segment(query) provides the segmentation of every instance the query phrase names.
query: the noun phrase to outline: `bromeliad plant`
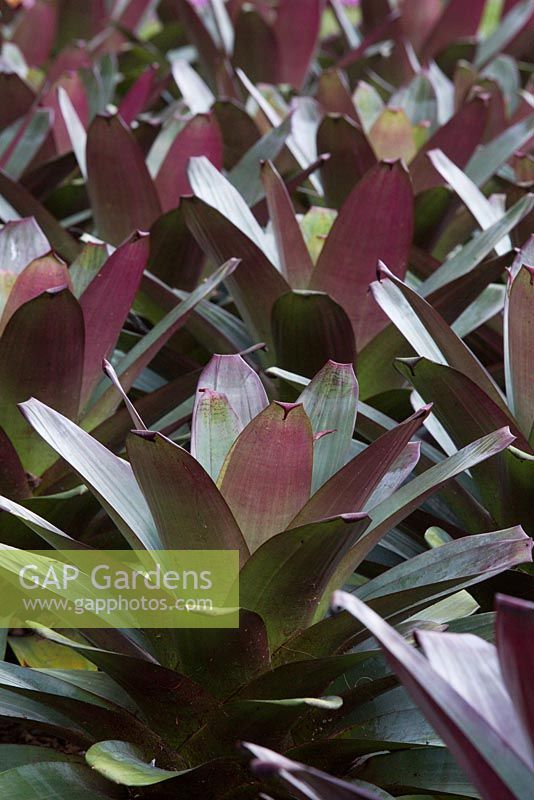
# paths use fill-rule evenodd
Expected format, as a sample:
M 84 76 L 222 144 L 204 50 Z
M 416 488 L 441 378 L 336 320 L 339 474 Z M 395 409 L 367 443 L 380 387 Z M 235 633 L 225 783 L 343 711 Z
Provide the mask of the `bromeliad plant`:
M 56 454 L 39 439 L 20 415 L 17 404 L 33 395 L 51 404 L 70 419 L 80 420 L 90 430 L 105 422 L 115 413 L 117 402 L 114 392 L 103 390 L 101 364 L 112 352 L 123 328 L 147 265 L 149 246 L 147 234 L 136 234 L 110 254 L 104 245 L 88 244 L 70 268 L 49 249 L 49 245 L 33 218 L 7 224 L 0 232 L 0 248 L 6 255 L 4 284 L 7 288 L 0 321 L 0 415 L 2 459 L 7 466 L 2 475 L 2 491 L 13 499 L 20 500 L 29 497 L 37 489 L 56 459 Z M 180 303 L 146 337 L 138 336 L 126 354 L 117 355 L 119 372 L 128 389 L 158 351 L 184 323 L 189 312 L 236 266 L 233 261 Z M 152 415 L 160 416 L 180 401 L 180 389 L 178 385 L 169 406 L 168 391 L 153 403 Z M 119 416 L 104 427 L 103 433 L 108 441 L 125 427 Z M 194 384 L 185 380 L 181 392 L 190 393 Z
M 534 604 L 502 595 L 497 597 L 496 646 L 473 634 L 418 630 L 415 635 L 423 654 L 418 652 L 366 605 L 353 596 L 338 591 L 333 598 L 334 610 L 347 610 L 366 626 L 380 644 L 388 661 L 409 692 L 444 739 L 484 800 L 528 798 L 531 794 L 533 765 L 533 709 L 530 677 L 534 664 L 533 640 Z M 246 743 L 245 748 L 253 757 L 251 768 L 259 776 L 279 779 L 294 796 L 308 800 L 344 800 L 351 797 L 369 800 L 390 799 L 391 795 L 375 789 L 368 781 L 385 776 L 388 788 L 397 789 L 402 785 L 402 777 L 395 773 L 397 754 L 379 755 L 353 769 L 353 779 L 348 783 L 275 753 L 263 747 Z
M 77 472 L 105 509 L 131 548 L 237 549 L 240 554 L 241 625 L 237 630 L 117 631 L 84 631 L 80 641 L 37 626 L 39 634 L 84 656 L 102 671 L 96 673 L 75 671 L 31 672 L 7 663 L 2 667 L 2 710 L 89 747 L 85 759 L 95 771 L 125 787 L 157 786 L 157 796 L 227 796 L 247 782 L 234 750 L 237 737 L 315 758 L 343 772 L 357 755 L 392 746 L 412 747 L 431 735 L 415 708 L 410 709 L 406 731 L 381 726 L 370 699 L 395 685 L 393 677 L 359 625 L 350 618 L 325 616 L 331 589 L 345 584 L 382 538 L 447 481 L 502 451 L 514 440 L 507 427 L 485 436 L 405 483 L 420 457 L 420 443 L 414 440 L 431 408 L 425 407 L 366 447 L 353 441 L 358 389 L 352 366 L 328 362 L 293 403 L 269 402 L 257 374 L 238 356 L 214 356 L 200 376 L 193 415 L 190 452 L 159 433 L 135 429 L 127 439 L 128 464 L 66 418 L 35 399 L 22 404 L 23 415 L 36 432 Z M 518 527 L 464 538 L 423 553 L 364 583 L 356 592 L 409 634 L 417 620 L 430 629 L 446 621 L 469 628 L 476 605 L 464 588 L 530 559 L 531 540 Z M 4 498 L 0 506 L 24 522 L 54 549 L 86 546 L 28 509 Z M 40 766 L 25 764 L 18 771 L 19 779 L 51 780 L 63 793 L 83 768 L 66 758 L 60 766 L 45 761 Z M 13 692 L 27 698 L 18 712 L 13 705 Z M 368 683 L 364 693 L 355 688 L 364 677 Z M 5 779 L 15 780 L 15 769 Z
M 333 599 L 335 609 L 348 611 L 366 626 L 380 644 L 390 665 L 441 736 L 484 800 L 527 800 L 532 790 L 532 775 L 534 771 L 533 701 L 530 677 L 534 666 L 534 604 L 502 595 L 496 597 L 496 646 L 472 634 L 416 631 L 416 639 L 423 653 L 416 651 L 374 612 L 359 600 L 339 591 Z M 377 767 L 371 763 L 362 773 L 371 775 Z

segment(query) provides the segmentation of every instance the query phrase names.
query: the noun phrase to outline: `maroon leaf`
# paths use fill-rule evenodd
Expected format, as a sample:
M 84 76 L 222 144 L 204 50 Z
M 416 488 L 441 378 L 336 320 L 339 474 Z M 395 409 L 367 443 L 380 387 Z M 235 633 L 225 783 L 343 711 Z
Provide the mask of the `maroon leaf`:
M 2 390 L 0 401 L 0 423 L 9 437 L 17 443 L 17 451 L 26 470 L 38 474 L 55 460 L 56 456 L 50 449 L 45 448 L 37 435 L 33 433 L 15 405 L 26 400 L 31 396 L 53 405 L 58 410 L 71 418 L 77 416 L 82 375 L 84 336 L 83 319 L 80 306 L 68 289 L 56 289 L 39 295 L 23 305 L 13 314 L 0 340 L 0 383 Z
M 532 386 L 532 364 L 534 356 L 534 324 L 533 311 L 534 289 L 534 267 L 525 265 L 521 267 L 517 274 L 510 280 L 505 307 L 505 329 L 506 333 L 505 346 L 507 350 L 505 358 L 505 368 L 508 400 L 517 420 L 519 427 L 527 439 L 532 439 L 534 447 L 534 390 Z
M 356 122 L 357 118 L 356 110 L 352 98 L 349 85 L 345 74 L 337 69 L 329 69 L 322 73 L 317 89 L 316 97 L 326 112 L 333 114 L 342 114 Z
M 366 174 L 353 190 L 342 207 L 320 255 L 309 287 L 325 291 L 345 309 L 352 323 L 358 351 L 386 325 L 386 318 L 368 294 L 368 288 L 375 274 L 378 258 L 386 261 L 397 275 L 404 276 L 407 264 L 413 233 L 413 201 L 410 180 L 406 170 L 400 162 L 378 164 L 370 170 Z M 384 222 L 384 210 L 387 209 L 387 226 Z
M 37 2 L 28 8 L 25 8 L 23 14 L 19 16 L 19 22 L 11 39 L 20 49 L 27 63 L 31 66 L 40 66 L 47 60 L 51 52 L 57 32 L 58 11 L 55 5 L 43 0 L 37 0 Z
M 425 59 L 429 59 L 440 53 L 447 45 L 456 40 L 470 37 L 477 33 L 487 0 L 470 0 L 466 7 L 464 0 L 450 0 L 429 35 L 423 47 L 422 54 Z
M 96 384 L 100 380 L 102 360 L 110 355 L 132 304 L 147 262 L 149 249 L 148 239 L 147 235 L 137 235 L 113 252 L 80 297 L 80 304 L 83 311 L 86 337 L 81 404 L 85 404 Z
M 175 0 L 175 4 L 178 10 L 179 16 L 186 30 L 188 38 L 197 49 L 203 67 L 214 82 L 214 68 L 220 59 L 220 53 L 213 39 L 193 5 L 187 0 Z
M 288 788 L 291 795 L 304 800 L 361 800 L 379 800 L 385 796 L 381 790 L 374 791 L 370 784 L 365 787 L 342 781 L 330 775 L 313 768 L 289 759 L 262 746 L 245 742 L 242 746 L 254 756 L 251 767 L 254 772 L 262 778 L 277 775 Z M 261 795 L 268 800 L 267 795 Z
M 190 158 L 196 156 L 206 156 L 217 169 L 221 169 L 223 157 L 221 133 L 217 122 L 213 114 L 198 114 L 190 120 L 178 134 L 171 145 L 158 171 L 155 182 L 163 211 L 167 211 L 177 206 L 181 196 L 186 195 L 192 192 L 187 173 L 187 169 Z
M 316 492 L 292 521 L 290 526 L 303 525 L 330 516 L 335 513 L 344 513 L 361 512 L 371 496 L 389 470 L 406 448 L 410 440 L 421 426 L 430 412 L 431 406 L 425 406 L 395 428 L 385 433 L 350 461 L 336 473 Z
M 442 5 L 441 0 L 409 0 L 403 0 L 401 11 L 402 13 L 400 24 L 403 35 L 412 45 L 417 53 L 419 52 L 429 33 L 434 26 L 442 11 Z
M 0 335 L 4 330 L 7 324 L 17 309 L 30 300 L 48 290 L 59 290 L 70 286 L 70 278 L 66 265 L 52 253 L 34 260 L 19 274 L 8 297 L 0 322 Z
M 487 123 L 489 109 L 488 102 L 485 96 L 477 96 L 461 107 L 455 115 L 429 139 L 411 163 L 410 170 L 416 194 L 433 187 L 443 185 L 445 180 L 434 168 L 426 153 L 436 149 L 442 150 L 458 167 L 464 168 L 476 148 L 482 140 Z
M 534 756 L 534 685 L 532 681 L 532 671 L 534 664 L 534 603 L 502 595 L 497 595 L 496 602 L 497 615 L 496 622 L 496 641 L 500 664 L 505 683 L 519 717 L 531 742 L 532 752 Z
M 325 195 L 328 205 L 339 209 L 343 204 L 355 185 L 376 162 L 376 158 L 367 138 L 359 126 L 346 116 L 329 114 L 322 120 L 317 133 L 317 151 L 331 156 L 322 164 L 321 173 Z
M 181 205 L 158 218 L 150 230 L 150 255 L 149 260 L 151 272 L 169 286 L 186 291 L 191 291 L 197 286 L 204 264 L 204 257 L 202 251 L 194 239 L 186 224 Z
M 103 116 L 97 115 L 88 130 L 87 151 L 88 190 L 96 226 L 100 236 L 114 245 L 118 245 L 136 230 L 148 230 L 161 211 L 156 189 L 147 169 L 142 150 L 119 115 Z
M 221 471 L 218 482 L 221 492 L 233 513 L 252 552 L 273 535 L 284 530 L 309 497 L 312 477 L 313 437 L 310 421 L 301 404 L 289 404 L 274 402 L 253 420 L 241 433 L 229 454 Z
M 74 144 L 71 140 L 58 99 L 58 89 L 63 89 L 68 96 L 79 120 L 84 128 L 88 125 L 89 113 L 89 105 L 83 81 L 79 73 L 72 72 L 61 77 L 50 89 L 41 102 L 43 106 L 52 108 L 54 112 L 53 136 L 57 153 L 62 154 L 72 151 Z
M 261 82 L 275 84 L 279 83 L 279 70 L 280 60 L 279 45 L 274 31 L 261 14 L 251 8 L 246 7 L 240 11 L 235 24 L 235 42 L 233 58 L 233 64 L 244 71 L 255 84 Z
M 130 88 L 121 101 L 118 110 L 120 116 L 127 126 L 145 109 L 153 95 L 156 87 L 158 75 L 158 65 L 155 64 L 148 67 L 139 77 Z
M 317 44 L 323 7 L 323 0 L 282 0 L 278 4 L 276 21 L 274 27 L 279 46 L 281 60 L 280 69 L 280 81 L 289 83 L 297 89 L 300 88 L 308 72 Z
M 290 289 L 283 277 L 255 243 L 219 211 L 198 198 L 183 199 L 181 206 L 187 224 L 193 235 L 205 252 L 215 263 L 220 264 L 236 252 L 240 253 L 241 263 L 233 276 L 226 281 L 241 315 L 259 341 L 271 342 L 271 310 L 276 299 Z
M 516 800 L 520 797 L 528 797 L 529 767 L 512 748 L 498 728 L 492 726 L 474 703 L 472 698 L 459 693 L 451 682 L 436 671 L 435 666 L 406 642 L 403 637 L 358 599 L 343 592 L 336 592 L 333 599 L 334 608 L 347 610 L 368 628 L 384 649 L 388 661 L 432 725 L 441 736 L 462 768 L 483 796 L 489 800 Z M 472 655 L 467 642 L 466 651 L 462 660 L 462 668 L 478 674 L 478 685 L 486 684 L 491 675 L 490 694 L 493 688 L 495 677 L 485 671 L 485 660 Z M 449 668 L 454 675 L 454 666 L 447 661 L 442 670 Z M 506 704 L 501 710 L 502 715 L 510 715 Z M 474 637 L 466 636 L 470 643 Z M 432 634 L 426 633 L 423 641 Z
M 2 102 L 0 110 L 0 129 L 7 128 L 18 119 L 26 114 L 34 102 L 35 98 L 35 94 L 27 84 L 22 80 L 18 74 L 5 71 L 0 73 L 0 95 L 2 98 Z

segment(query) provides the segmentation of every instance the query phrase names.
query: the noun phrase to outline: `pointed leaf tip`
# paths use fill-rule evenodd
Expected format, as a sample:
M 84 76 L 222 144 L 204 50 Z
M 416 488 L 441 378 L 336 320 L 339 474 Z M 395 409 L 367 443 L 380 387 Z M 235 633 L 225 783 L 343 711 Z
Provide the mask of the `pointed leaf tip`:
M 290 413 L 298 408 L 303 406 L 303 404 L 299 402 L 297 403 L 288 403 L 280 401 L 274 401 L 277 406 L 281 407 L 284 412 L 283 420 L 285 421 Z
M 146 429 L 132 429 L 131 434 L 150 442 L 154 442 L 157 438 L 158 432 Z

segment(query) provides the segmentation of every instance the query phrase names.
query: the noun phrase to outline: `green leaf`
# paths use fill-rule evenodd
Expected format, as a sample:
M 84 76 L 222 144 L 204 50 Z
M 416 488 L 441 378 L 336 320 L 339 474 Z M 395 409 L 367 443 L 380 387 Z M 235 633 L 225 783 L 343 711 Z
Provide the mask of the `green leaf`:
M 273 305 L 271 319 L 272 332 L 278 365 L 289 370 L 297 370 L 311 377 L 319 371 L 328 359 L 343 363 L 352 363 L 355 358 L 354 336 L 350 320 L 343 307 L 322 291 L 296 290 L 281 295 Z
M 277 158 L 291 132 L 292 117 L 288 115 L 280 125 L 270 130 L 250 148 L 228 174 L 228 179 L 250 207 L 254 206 L 264 197 L 264 183 L 262 186 L 262 163 L 271 161 Z
M 465 172 L 461 170 L 440 150 L 429 151 L 428 156 L 435 168 L 457 194 L 477 221 L 482 229 L 486 230 L 499 220 L 503 215 L 483 194 L 471 180 Z M 511 250 L 511 241 L 507 235 L 496 245 L 495 250 L 499 256 Z
M 412 124 L 403 109 L 387 107 L 380 115 L 374 123 L 368 134 L 369 138 L 377 159 L 384 160 L 402 159 L 406 163 L 410 163 L 416 153 L 416 146 Z
M 112 798 L 120 796 L 115 787 L 83 765 L 55 763 L 42 763 L 23 765 L 0 773 L 0 791 L 7 797 L 15 797 L 19 800 L 41 800 L 48 797 L 67 797 L 71 800 L 99 800 L 103 798 Z
M 113 740 L 96 743 L 89 748 L 85 756 L 86 760 L 90 767 L 106 778 L 118 784 L 129 786 L 150 786 L 180 775 L 180 772 L 162 769 L 144 760 L 142 750 L 128 742 Z
M 397 367 L 427 402 L 433 402 L 434 413 L 458 447 L 464 446 L 475 436 L 480 436 L 510 424 L 510 418 L 467 376 L 452 368 L 422 359 L 397 360 Z M 498 523 L 505 525 L 527 521 L 520 515 L 518 494 L 508 473 L 509 453 L 503 454 L 497 458 L 479 465 L 473 472 L 473 476 L 479 487 L 484 504 Z M 517 427 L 512 424 L 511 429 L 520 449 L 530 451 L 529 445 L 522 437 Z
M 313 618 L 321 605 L 332 575 L 345 554 L 363 534 L 369 523 L 369 518 L 363 514 L 346 514 L 288 530 L 270 538 L 252 556 L 240 573 L 240 599 L 244 606 L 258 613 L 266 623 L 271 647 L 277 647 L 290 636 L 305 628 Z
M 242 564 L 249 554 L 243 536 L 229 508 L 207 472 L 188 452 L 160 434 L 149 431 L 136 431 L 127 438 L 127 450 L 135 476 L 149 507 L 157 528 L 159 541 L 164 549 L 231 549 L 240 551 Z
M 478 186 L 483 186 L 504 163 L 531 138 L 534 131 L 534 112 L 514 125 L 505 129 L 502 133 L 490 142 L 482 147 L 473 155 L 465 168 L 466 175 Z
M 156 733 L 164 737 L 171 747 L 179 746 L 197 729 L 201 719 L 216 706 L 216 701 L 194 681 L 179 673 L 161 666 L 147 655 L 146 658 L 106 650 L 77 642 L 45 627 L 35 624 L 34 628 L 38 634 L 52 641 L 69 647 L 89 660 L 119 684 L 137 704 L 144 718 Z M 146 738 L 136 737 L 141 743 L 151 744 Z M 175 721 L 179 712 L 181 724 L 177 726 Z
M 453 759 L 448 750 L 442 747 L 424 747 L 415 749 L 409 749 L 384 755 L 376 755 L 367 761 L 358 774 L 361 779 L 371 782 L 375 781 L 395 791 L 425 790 L 433 793 L 432 798 L 439 792 L 463 798 L 478 798 L 479 796 L 465 776 L 463 772 Z M 426 796 L 417 795 L 412 800 L 425 800 Z M 410 800 L 410 796 L 404 800 Z
M 147 231 L 162 212 L 154 183 L 148 172 L 142 149 L 118 114 L 111 116 L 96 116 L 88 130 L 86 154 L 87 160 L 87 186 L 96 227 L 100 237 L 117 246 L 137 230 Z
M 311 423 L 315 435 L 325 431 L 332 432 L 315 440 L 314 453 L 312 492 L 314 492 L 340 468 L 344 462 L 344 458 L 352 439 L 356 419 L 358 396 L 358 384 L 351 364 L 328 361 L 307 386 L 300 395 L 298 401 L 302 403 Z

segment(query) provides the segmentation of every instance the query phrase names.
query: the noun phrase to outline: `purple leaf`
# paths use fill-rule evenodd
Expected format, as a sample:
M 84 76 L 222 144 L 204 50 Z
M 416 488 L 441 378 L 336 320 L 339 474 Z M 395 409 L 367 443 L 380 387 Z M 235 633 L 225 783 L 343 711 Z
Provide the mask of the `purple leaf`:
M 113 116 L 96 116 L 89 129 L 87 140 L 87 161 L 88 181 L 87 186 L 96 227 L 101 237 L 117 246 L 136 230 L 147 230 L 161 213 L 161 209 L 155 186 L 148 172 L 142 150 L 118 114 Z
M 345 309 L 352 323 L 358 351 L 386 325 L 385 316 L 375 305 L 368 293 L 368 287 L 374 277 L 378 259 L 386 260 L 396 274 L 404 277 L 413 233 L 413 200 L 409 176 L 400 162 L 378 164 L 370 170 L 366 174 L 353 190 L 342 207 L 320 255 L 311 280 L 310 288 L 325 291 Z M 387 207 L 388 225 L 383 224 L 383 209 Z
M 317 47 L 321 17 L 324 5 L 323 0 L 282 0 L 278 4 L 274 28 L 279 47 L 281 61 L 280 68 L 280 81 L 288 83 L 297 89 L 301 87 L 308 73 L 311 60 Z
M 2 333 L 13 314 L 24 304 L 46 291 L 59 290 L 65 288 L 70 288 L 70 278 L 66 265 L 52 253 L 50 253 L 32 261 L 18 275 L 8 297 L 0 322 L 0 334 Z
M 440 53 L 453 41 L 473 36 L 477 33 L 483 12 L 486 4 L 485 0 L 471 0 L 467 7 L 462 0 L 450 0 L 429 35 L 423 47 L 422 54 L 425 60 L 432 58 Z
M 432 136 L 417 154 L 410 166 L 410 172 L 416 194 L 444 183 L 444 179 L 434 168 L 427 156 L 430 151 L 440 149 L 454 164 L 463 169 L 482 140 L 487 123 L 489 107 L 487 97 L 477 95 L 467 103 L 463 105 L 451 119 Z
M 130 88 L 121 101 L 118 110 L 119 115 L 128 127 L 150 102 L 157 88 L 158 70 L 158 65 L 154 64 L 145 69 Z
M 258 341 L 271 342 L 271 312 L 274 302 L 290 288 L 282 276 L 253 239 L 220 211 L 196 197 L 182 200 L 181 207 L 187 224 L 196 240 L 210 258 L 218 265 L 238 251 L 242 262 L 237 271 L 227 283 L 242 317 Z
M 32 395 L 47 403 L 52 403 L 66 415 L 76 417 L 78 410 L 82 373 L 84 341 L 83 318 L 79 304 L 68 289 L 57 288 L 41 294 L 20 306 L 10 319 L 0 340 L 0 382 L 2 389 L 0 404 L 0 423 L 11 440 L 17 443 L 17 451 L 26 470 L 38 475 L 55 460 L 55 456 L 48 448 L 44 448 L 38 437 L 33 434 L 17 408 L 17 404 L 26 400 Z
M 510 406 L 517 420 L 518 425 L 524 435 L 534 445 L 534 391 L 532 385 L 532 379 L 534 352 L 534 320 L 533 316 L 534 300 L 534 267 L 524 265 L 510 281 L 507 293 L 505 307 L 505 364 L 507 392 Z
M 205 156 L 219 171 L 222 167 L 222 139 L 218 124 L 213 114 L 198 114 L 186 123 L 174 140 L 160 166 L 155 179 L 155 184 L 163 211 L 167 211 L 177 206 L 182 195 L 191 194 L 191 187 L 187 174 L 189 159 L 196 156 Z
M 415 650 L 392 628 L 373 611 L 356 598 L 343 592 L 336 592 L 333 599 L 334 609 L 348 611 L 367 627 L 381 645 L 391 666 L 430 722 L 446 743 L 455 758 L 479 791 L 488 800 L 516 800 L 520 797 L 527 798 L 531 781 L 531 768 L 511 749 L 510 745 L 497 729 L 493 728 L 474 706 L 458 693 L 448 681 L 435 671 L 427 659 Z M 462 660 L 462 667 L 484 667 L 483 662 Z
M 243 430 L 227 458 L 218 480 L 220 490 L 234 515 L 249 547 L 252 552 L 273 535 L 285 529 L 309 498 L 312 478 L 313 438 L 311 424 L 301 404 L 288 404 L 276 402 L 270 405 Z
M 237 417 L 240 432 L 269 405 L 267 395 L 259 377 L 240 355 L 214 355 L 202 371 L 198 381 L 198 391 L 195 399 L 199 401 L 202 391 L 207 389 L 224 395 Z M 193 456 L 196 445 L 193 436 L 191 448 Z
M 430 406 L 422 408 L 405 421 L 392 430 L 385 433 L 350 461 L 331 477 L 311 498 L 291 522 L 292 527 L 305 524 L 339 513 L 361 512 L 372 494 L 377 488 L 389 469 L 403 452 L 410 440 L 421 426 L 430 412 Z
M 148 259 L 149 244 L 147 235 L 135 235 L 132 239 L 114 251 L 81 295 L 80 302 L 83 311 L 86 334 L 86 340 L 81 404 L 85 404 L 101 377 L 102 360 L 110 355 L 130 309 Z
M 534 753 L 534 687 L 531 679 L 534 662 L 534 603 L 502 595 L 497 595 L 496 602 L 497 615 L 496 624 L 496 641 L 502 675 L 516 711 L 524 727 L 525 732 L 530 741 L 531 760 Z

